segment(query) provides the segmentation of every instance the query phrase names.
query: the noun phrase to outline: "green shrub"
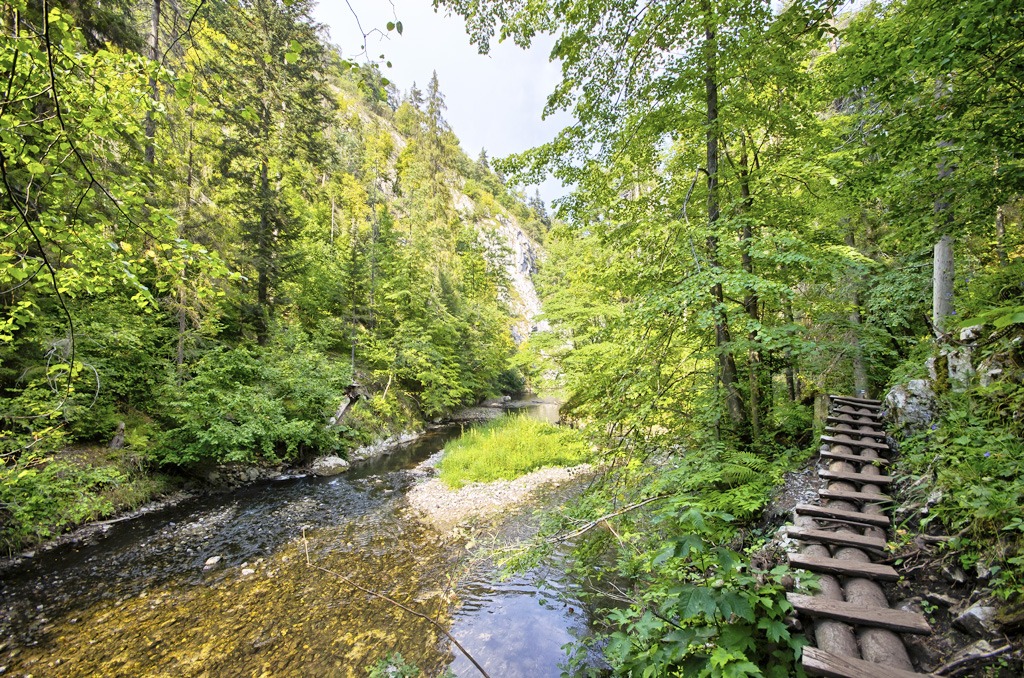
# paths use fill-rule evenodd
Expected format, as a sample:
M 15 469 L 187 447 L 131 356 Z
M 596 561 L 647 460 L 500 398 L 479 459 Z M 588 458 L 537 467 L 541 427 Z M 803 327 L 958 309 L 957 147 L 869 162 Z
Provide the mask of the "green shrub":
M 327 427 L 328 420 L 344 396 L 344 390 L 351 380 L 351 371 L 347 364 L 331 360 L 313 349 L 301 338 L 294 338 L 290 343 L 267 348 L 245 347 L 215 349 L 203 356 L 196 365 L 194 376 L 175 393 L 170 404 L 172 423 L 160 446 L 158 456 L 164 463 L 187 464 L 204 461 L 225 462 L 275 462 L 295 459 L 312 450 L 335 451 L 345 446 L 344 429 Z
M 561 428 L 520 415 L 505 417 L 470 430 L 445 446 L 444 455 L 439 465 L 440 477 L 448 486 L 456 489 L 470 482 L 487 482 L 500 479 L 512 479 L 546 466 L 573 466 L 587 461 L 591 455 L 588 445 L 578 431 Z
M 1024 583 L 1024 445 L 1012 416 L 1005 416 L 1000 407 L 1014 399 L 1005 392 L 1012 391 L 1024 397 L 1024 387 L 1003 382 L 986 389 L 977 389 L 964 394 L 948 393 L 942 400 L 943 411 L 932 427 L 902 442 L 897 474 L 906 477 L 929 481 L 913 485 L 922 502 L 937 490 L 938 501 L 921 521 L 922 528 L 933 522 L 941 523 L 947 533 L 956 536 L 949 544 L 965 568 L 973 568 L 979 561 L 992 575 L 995 592 L 1007 598 L 1018 595 Z M 999 395 L 993 401 L 986 397 L 991 390 Z
M 50 461 L 31 454 L 25 454 L 13 465 L 0 467 L 0 503 L 1 513 L 0 536 L 9 552 L 25 544 L 51 537 L 69 527 L 110 513 L 115 507 L 102 491 L 125 483 L 127 479 L 121 470 L 111 466 L 83 467 L 63 461 Z
M 367 668 L 368 678 L 416 678 L 421 675 L 419 668 L 414 664 L 406 661 L 401 654 L 397 652 L 393 652 L 382 658 L 373 665 Z

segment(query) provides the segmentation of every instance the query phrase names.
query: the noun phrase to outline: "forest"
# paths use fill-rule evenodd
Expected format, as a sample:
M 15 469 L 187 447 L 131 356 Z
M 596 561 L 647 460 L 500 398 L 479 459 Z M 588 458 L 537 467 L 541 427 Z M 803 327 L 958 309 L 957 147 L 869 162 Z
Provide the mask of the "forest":
M 0 49 L 0 214 L 0 542 L 9 553 L 169 492 L 185 478 L 222 465 L 292 466 L 428 423 L 497 394 L 560 393 L 563 419 L 586 433 L 605 467 L 600 483 L 546 522 L 539 539 L 512 560 L 524 568 L 550 551 L 550 536 L 614 513 L 616 529 L 590 532 L 575 544 L 575 573 L 602 589 L 629 582 L 616 607 L 599 612 L 591 642 L 619 675 L 795 675 L 802 639 L 787 624 L 786 567 L 755 571 L 750 559 L 769 537 L 761 515 L 784 475 L 810 457 L 827 393 L 882 397 L 895 387 L 923 389 L 924 415 L 901 420 L 898 476 L 905 502 L 923 509 L 905 519 L 895 551 L 923 531 L 948 537 L 938 557 L 975 577 L 1020 629 L 1024 566 L 1024 14 L 1015 0 L 899 0 L 850 6 L 831 0 L 697 0 L 433 0 L 437 10 L 465 18 L 469 40 L 484 53 L 506 39 L 524 47 L 550 33 L 562 75 L 545 112 L 567 111 L 574 121 L 548 143 L 508 158 L 468 157 L 449 125 L 440 81 L 402 92 L 371 62 L 343 58 L 311 17 L 312 0 L 1 0 L 4 39 Z M 550 330 L 530 333 L 496 233 L 511 223 L 542 252 L 534 277 Z M 521 190 L 551 175 L 571 188 L 553 213 Z M 582 671 L 586 646 L 569 663 Z
M 468 159 L 444 118 L 445 103 L 437 78 L 400 96 L 375 66 L 343 60 L 309 18 L 309 1 L 192 4 L 4 3 L 3 185 L 1 371 L 5 538 L 9 548 L 122 504 L 138 503 L 160 488 L 155 471 L 226 462 L 270 464 L 299 461 L 315 452 L 342 451 L 521 383 L 511 363 L 510 285 L 498 251 L 476 227 L 512 219 L 542 238 L 546 219 L 490 171 L 486 154 Z M 344 421 L 324 426 L 357 382 L 364 397 Z M 99 462 L 120 426 L 126 457 L 110 465 Z M 72 445 L 84 445 L 85 465 L 47 456 Z M 456 209 L 455 192 L 473 197 L 470 214 Z

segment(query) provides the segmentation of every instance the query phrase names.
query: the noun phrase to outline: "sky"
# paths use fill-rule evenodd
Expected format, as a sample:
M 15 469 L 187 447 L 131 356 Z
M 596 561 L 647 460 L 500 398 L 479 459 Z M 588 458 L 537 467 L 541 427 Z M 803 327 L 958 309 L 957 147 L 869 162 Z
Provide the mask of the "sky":
M 363 38 L 353 15 L 354 10 L 364 31 L 376 29 L 387 34 L 386 38 L 375 32 L 367 41 L 367 55 L 356 60 L 378 60 L 382 53 L 393 67 L 381 66 L 382 73 L 404 94 L 414 81 L 422 91 L 436 69 L 447 107 L 446 118 L 469 156 L 475 159 L 483 147 L 492 159 L 525 150 L 550 140 L 571 120 L 566 113 L 541 120 L 545 100 L 560 80 L 560 66 L 547 60 L 554 39 L 540 35 L 530 50 L 523 50 L 510 42 L 493 45 L 489 55 L 480 55 L 469 42 L 461 17 L 434 11 L 429 0 L 320 0 L 313 17 L 328 28 L 332 42 L 338 46 L 344 56 L 355 57 L 362 49 Z M 538 188 L 546 203 L 567 193 L 557 180 L 550 179 Z M 403 23 L 403 35 L 386 31 L 387 22 L 397 20 Z M 533 194 L 535 187 L 527 187 L 528 196 Z

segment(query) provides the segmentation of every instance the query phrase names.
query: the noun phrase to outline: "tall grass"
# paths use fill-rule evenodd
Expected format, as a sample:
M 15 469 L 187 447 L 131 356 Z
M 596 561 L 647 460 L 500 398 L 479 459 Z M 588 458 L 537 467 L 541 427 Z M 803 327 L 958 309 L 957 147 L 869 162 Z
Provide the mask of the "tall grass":
M 439 470 L 441 480 L 451 488 L 457 489 L 470 482 L 487 482 L 500 479 L 512 479 L 546 466 L 572 466 L 588 461 L 591 451 L 580 433 L 571 429 L 565 429 L 521 415 L 515 415 L 501 418 L 470 430 L 445 446 Z

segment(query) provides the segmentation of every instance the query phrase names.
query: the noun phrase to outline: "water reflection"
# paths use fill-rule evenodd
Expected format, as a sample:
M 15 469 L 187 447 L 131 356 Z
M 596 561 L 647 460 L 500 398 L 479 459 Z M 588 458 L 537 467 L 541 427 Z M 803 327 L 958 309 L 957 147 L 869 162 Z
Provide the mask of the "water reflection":
M 447 642 L 432 626 L 352 587 L 343 579 L 306 566 L 306 552 L 317 566 L 387 594 L 443 621 L 494 677 L 557 676 L 564 656 L 561 646 L 586 630 L 586 619 L 575 599 L 554 585 L 537 583 L 540 575 L 557 582 L 556 572 L 537 572 L 499 584 L 491 566 L 477 566 L 460 581 L 451 580 L 466 555 L 463 545 L 443 538 L 411 518 L 402 496 L 416 479 L 408 470 L 459 433 L 458 427 L 436 431 L 342 477 L 277 480 L 113 525 L 98 543 L 58 549 L 39 557 L 0 583 L 0 665 L 8 675 L 63 676 L 364 676 L 366 667 L 393 650 L 434 676 L 454 659 Z M 471 664 L 459 655 L 450 666 L 457 676 L 477 675 Z M 221 556 L 216 568 L 203 568 L 209 557 Z

